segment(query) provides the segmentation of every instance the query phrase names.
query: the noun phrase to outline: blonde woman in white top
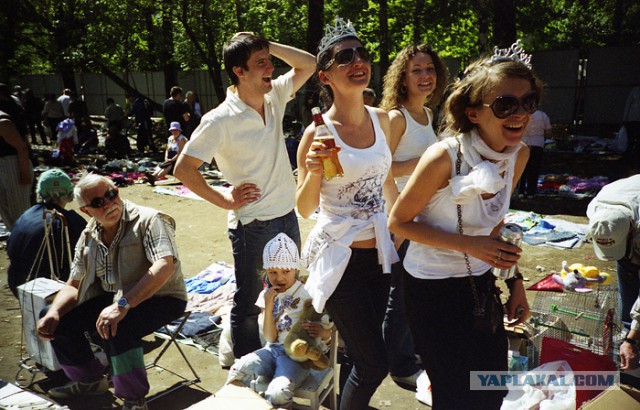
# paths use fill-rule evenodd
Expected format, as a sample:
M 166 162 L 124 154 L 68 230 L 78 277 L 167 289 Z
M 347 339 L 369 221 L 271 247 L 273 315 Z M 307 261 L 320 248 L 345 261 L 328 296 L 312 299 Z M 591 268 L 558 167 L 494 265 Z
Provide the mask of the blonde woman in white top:
M 395 58 L 384 77 L 383 96 L 380 107 L 389 112 L 391 128 L 390 141 L 390 146 L 393 156 L 392 170 L 400 191 L 415 168 L 421 155 L 429 146 L 437 141 L 433 123 L 434 116 L 432 109 L 438 105 L 446 87 L 448 75 L 447 67 L 435 51 L 426 44 L 406 46 Z
M 390 138 L 390 148 L 393 155 L 392 170 L 399 192 L 403 189 L 422 155 L 428 147 L 437 141 L 433 123 L 434 117 L 432 109 L 439 104 L 447 83 L 448 71 L 443 61 L 433 49 L 425 44 L 408 46 L 399 52 L 384 77 L 383 96 L 380 107 L 389 112 L 391 129 Z M 383 330 L 388 353 L 391 377 L 398 385 L 416 387 L 416 381 L 421 372 L 415 356 L 413 343 L 406 320 L 404 308 L 404 291 L 403 280 L 404 270 L 401 263 L 393 266 L 389 300 Z M 402 260 L 409 242 L 405 242 L 398 251 Z

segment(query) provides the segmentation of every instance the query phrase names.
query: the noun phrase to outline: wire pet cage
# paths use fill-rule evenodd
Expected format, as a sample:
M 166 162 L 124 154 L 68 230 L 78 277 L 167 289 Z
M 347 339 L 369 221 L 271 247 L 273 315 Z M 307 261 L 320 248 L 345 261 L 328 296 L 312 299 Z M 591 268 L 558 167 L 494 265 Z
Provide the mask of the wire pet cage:
M 529 347 L 530 361 L 537 366 L 539 362 L 540 349 L 542 337 L 550 337 L 568 342 L 597 354 L 606 356 L 619 363 L 617 352 L 619 342 L 615 336 L 620 333 L 621 325 L 618 313 L 618 297 L 617 286 L 598 286 L 593 288 L 593 292 L 586 293 L 568 292 L 538 292 L 532 307 L 532 317 L 529 321 L 529 326 L 534 328 L 534 336 L 530 338 L 531 342 Z

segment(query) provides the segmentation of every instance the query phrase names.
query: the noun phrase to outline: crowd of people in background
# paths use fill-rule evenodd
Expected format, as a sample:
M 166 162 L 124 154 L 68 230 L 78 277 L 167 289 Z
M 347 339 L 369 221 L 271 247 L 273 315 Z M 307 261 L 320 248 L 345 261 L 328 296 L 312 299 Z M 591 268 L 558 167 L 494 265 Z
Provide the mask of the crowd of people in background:
M 278 301 L 298 294 L 309 300 L 317 312 L 328 312 L 345 344 L 340 391 L 342 410 L 366 409 L 373 394 L 389 372 L 396 383 L 414 389 L 422 375 L 431 381 L 433 409 L 499 408 L 505 391 L 468 390 L 470 370 L 507 371 L 507 345 L 502 319 L 504 313 L 514 325 L 526 321 L 530 312 L 519 273 L 508 280 L 509 298 L 502 306 L 491 268 L 508 269 L 517 264 L 522 249 L 496 238 L 520 178 L 520 195 L 535 196 L 544 140 L 552 132 L 548 116 L 537 109 L 543 89 L 524 54 L 496 54 L 479 58 L 468 66 L 444 97 L 449 73 L 438 53 L 426 44 L 409 45 L 399 52 L 386 73 L 379 108 L 375 91 L 369 88 L 372 72 L 371 56 L 352 24 L 338 18 L 322 39 L 316 55 L 248 33 L 236 33 L 223 47 L 224 66 L 232 83 L 219 107 L 205 113 L 196 93 L 174 85 L 161 107 L 168 134 L 153 138 L 153 103 L 141 95 L 128 95 L 124 108 L 111 97 L 106 98 L 106 150 L 116 157 L 126 157 L 132 150 L 124 127 L 135 128 L 137 152 L 156 154 L 165 145 L 164 162 L 146 176 L 150 182 L 171 173 L 193 192 L 217 207 L 229 210 L 228 232 L 232 247 L 237 288 L 230 320 L 235 364 L 227 382 L 249 382 L 261 376 L 271 377 L 266 396 L 275 406 L 290 406 L 293 391 L 308 373 L 294 363 L 278 361 L 286 333 L 275 310 L 284 310 Z M 108 178 L 85 174 L 75 188 L 60 172 L 43 173 L 37 186 L 41 203 L 29 209 L 33 174 L 28 143 L 54 144 L 62 164 L 73 164 L 79 147 L 98 147 L 86 102 L 71 89 L 38 100 L 32 90 L 0 86 L 0 216 L 11 232 L 11 252 L 43 234 L 32 226 L 39 214 L 53 209 L 76 220 L 65 208 L 73 193 L 90 222 L 81 239 L 74 228 L 74 242 L 80 240 L 73 264 L 63 268 L 69 282 L 37 324 L 39 336 L 51 340 L 70 383 L 49 391 L 56 399 L 108 391 L 103 365 L 95 361 L 82 332 L 95 328 L 107 344 L 113 367 L 114 392 L 125 399 L 126 409 L 145 409 L 149 384 L 139 365 L 142 356 L 140 338 L 184 311 L 186 297 L 174 235 L 175 222 L 169 215 L 121 200 L 117 187 Z M 296 155 L 297 182 L 292 173 L 282 136 L 287 104 L 314 73 L 320 92 L 306 100 L 304 107 L 322 106 L 321 120 L 333 134 L 344 174 L 341 178 L 326 178 L 326 162 L 337 149 L 314 137 L 318 125 L 309 117 L 300 118 L 305 126 Z M 227 193 L 212 188 L 198 169 L 213 158 L 232 188 Z M 305 218 L 319 211 L 315 227 L 303 243 L 294 207 Z M 285 62 L 292 70 L 274 79 L 271 55 Z M 265 338 L 277 346 L 262 348 L 258 316 L 266 311 Z M 126 240 L 132 243 L 125 256 L 110 252 Z M 296 279 L 300 265 L 310 272 L 305 285 Z M 315 332 L 330 344 L 328 331 L 319 328 Z M 270 263 L 281 258 L 286 247 L 288 262 Z M 14 256 L 11 265 L 31 263 Z M 627 311 L 634 298 L 625 298 Z
M 60 144 L 64 137 L 60 139 L 61 123 L 70 119 L 75 127 L 74 153 L 86 153 L 103 152 L 110 158 L 127 158 L 133 155 L 156 155 L 159 151 L 155 139 L 164 140 L 164 133 L 154 131 L 154 106 L 150 99 L 138 93 L 125 92 L 124 104 L 119 104 L 114 97 L 106 97 L 103 114 L 90 116 L 87 101 L 75 91 L 65 88 L 58 97 L 53 93 L 46 93 L 40 99 L 35 95 L 33 90 L 16 85 L 9 94 L 11 102 L 6 108 L 18 127 L 21 135 L 29 142 L 31 147 L 44 146 L 50 148 L 54 151 L 52 155 L 54 165 L 74 165 L 75 161 L 68 156 L 59 156 Z M 198 125 L 203 114 L 203 109 L 196 92 L 188 91 L 183 95 L 181 88 L 176 86 L 169 91 L 171 95 L 165 102 L 159 115 L 165 122 L 168 128 L 171 122 L 178 121 L 187 139 Z M 135 130 L 135 152 L 132 148 L 128 137 L 134 137 Z M 104 151 L 101 149 L 99 135 L 101 131 L 104 138 Z M 62 130 L 64 135 L 70 126 L 68 121 Z

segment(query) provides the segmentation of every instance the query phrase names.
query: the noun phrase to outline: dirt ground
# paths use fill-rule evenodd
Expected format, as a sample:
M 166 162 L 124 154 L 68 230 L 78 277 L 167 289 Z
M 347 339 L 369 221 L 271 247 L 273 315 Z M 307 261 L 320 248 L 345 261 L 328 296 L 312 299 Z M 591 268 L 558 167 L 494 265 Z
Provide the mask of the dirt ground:
M 226 212 L 202 201 L 155 194 L 147 184 L 130 186 L 121 190 L 122 197 L 138 204 L 160 209 L 172 215 L 177 221 L 177 241 L 185 275 L 191 277 L 215 261 L 233 262 L 230 245 L 226 230 Z M 21 354 L 21 317 L 18 303 L 9 290 L 6 280 L 7 256 L 2 242 L 0 254 L 0 379 L 11 382 L 15 379 Z M 182 409 L 215 392 L 223 385 L 227 372 L 220 367 L 216 356 L 185 345 L 184 349 L 203 381 L 197 385 L 183 389 L 158 399 L 150 404 L 151 409 Z M 615 277 L 615 267 L 613 263 L 606 263 L 596 259 L 591 245 L 585 244 L 580 248 L 569 250 L 559 250 L 543 246 L 529 246 L 525 244 L 523 257 L 520 268 L 527 281 L 527 287 L 547 275 L 552 270 L 559 270 L 563 260 L 593 265 Z M 371 400 L 371 407 L 378 409 L 399 409 L 428 408 L 414 399 L 414 393 L 397 387 L 388 376 Z M 93 409 L 112 408 L 121 403 L 107 394 L 102 396 L 73 400 L 63 403 L 74 409 Z M 176 382 L 177 378 L 164 371 L 150 371 L 151 395 L 161 393 Z M 585 216 L 572 216 L 566 214 L 584 215 L 581 204 L 577 201 L 572 207 L 565 199 L 557 209 L 563 211 L 562 218 L 579 223 L 587 223 Z M 174 348 L 171 348 L 163 362 L 170 368 L 187 375 L 188 370 Z M 41 393 L 58 381 L 44 378 L 40 375 L 32 389 Z M 523 209 L 550 206 L 543 198 L 516 203 Z M 315 221 L 300 220 L 303 242 Z M 149 358 L 157 354 L 158 342 L 148 342 Z M 529 292 L 530 304 L 535 296 L 535 292 Z M 77 209 L 76 203 L 72 203 L 70 208 Z

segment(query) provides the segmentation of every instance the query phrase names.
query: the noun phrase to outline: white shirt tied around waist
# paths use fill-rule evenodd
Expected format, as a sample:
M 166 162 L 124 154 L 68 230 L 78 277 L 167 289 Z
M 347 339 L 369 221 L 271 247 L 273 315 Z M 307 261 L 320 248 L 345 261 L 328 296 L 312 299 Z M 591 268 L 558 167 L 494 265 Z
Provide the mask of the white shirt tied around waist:
M 348 217 L 330 216 L 321 214 L 316 225 L 313 229 L 305 243 L 302 253 L 301 262 L 310 272 L 305 288 L 312 298 L 314 308 L 319 312 L 323 311 L 326 302 L 335 290 L 345 271 L 352 252 L 350 247 L 358 233 L 367 228 L 372 224 L 375 235 L 378 258 L 384 273 L 390 273 L 392 264 L 400 261 L 388 231 L 386 214 L 382 212 L 373 214 L 369 220 L 365 220 Z
M 338 155 L 344 171 L 344 177 L 322 182 L 320 193 L 320 215 L 316 225 L 310 234 L 303 248 L 302 262 L 309 271 L 310 275 L 305 287 L 312 297 L 315 309 L 320 312 L 342 278 L 351 254 L 350 246 L 353 242 L 375 238 L 379 262 L 382 266 L 385 273 L 390 273 L 391 265 L 399 260 L 388 230 L 382 188 L 391 166 L 391 154 L 375 110 L 367 108 L 374 129 L 375 141 L 371 146 L 364 148 L 354 148 L 344 143 L 331 121 L 325 118 L 325 122 L 333 134 L 337 146 L 342 147 Z
M 452 137 L 445 139 L 435 144 L 446 148 L 452 163 L 451 178 L 447 186 L 437 191 L 426 206 L 416 217 L 416 221 L 444 232 L 458 233 L 457 203 L 461 203 L 464 234 L 473 236 L 488 235 L 503 218 L 508 210 L 517 152 L 524 145 L 521 143 L 514 147 L 508 147 L 506 153 L 494 153 L 503 158 L 496 163 L 484 160 L 477 149 L 489 149 L 474 129 L 469 134 L 460 134 L 463 142 L 461 171 L 460 176 L 456 176 L 456 163 L 459 145 L 457 139 Z M 404 262 L 404 266 L 408 273 L 419 279 L 439 279 L 469 276 L 463 253 L 455 250 L 435 247 L 417 242 L 411 241 Z M 472 275 L 481 275 L 492 266 L 469 255 Z M 485 200 L 480 196 L 484 193 L 496 193 L 493 197 Z

